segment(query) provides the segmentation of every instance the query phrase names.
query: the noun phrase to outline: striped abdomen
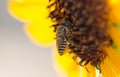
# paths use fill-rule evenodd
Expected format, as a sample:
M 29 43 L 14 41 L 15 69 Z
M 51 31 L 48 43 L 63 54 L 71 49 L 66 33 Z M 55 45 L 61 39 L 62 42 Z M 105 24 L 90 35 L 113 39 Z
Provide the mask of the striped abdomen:
M 59 54 L 62 55 L 63 55 L 64 52 L 67 47 L 67 41 L 66 36 L 67 28 L 63 25 L 59 25 L 56 30 L 56 40 L 58 41 L 56 41 L 58 49 Z

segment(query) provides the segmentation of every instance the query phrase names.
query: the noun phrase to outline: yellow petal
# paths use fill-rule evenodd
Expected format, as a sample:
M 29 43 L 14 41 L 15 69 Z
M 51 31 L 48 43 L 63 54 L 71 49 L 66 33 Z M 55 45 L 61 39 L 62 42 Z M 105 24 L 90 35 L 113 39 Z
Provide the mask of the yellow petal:
M 113 5 L 118 4 L 120 1 L 118 0 L 109 0 L 109 3 Z
M 104 63 L 101 64 L 101 71 L 103 75 L 103 77 L 116 77 L 116 75 L 112 67 L 112 66 L 106 64 L 109 64 L 108 62 L 106 63 L 106 61 Z M 107 59 L 106 59 L 107 60 Z
M 120 62 L 119 64 L 120 58 L 120 54 L 113 49 L 112 47 L 108 47 L 107 49 L 106 47 L 107 56 L 105 60 L 103 62 L 102 60 L 101 66 L 101 70 L 103 71 L 101 71 L 103 75 L 103 77 L 116 77 L 120 76 L 120 69 L 119 71 L 120 67 Z
M 111 62 L 109 58 L 106 58 L 104 62 L 104 63 L 101 64 L 101 68 L 103 76 L 104 77 L 118 77 L 120 74 L 120 73 L 119 69 L 115 67 L 115 64 L 114 66 L 112 62 Z
M 106 50 L 108 55 L 108 59 L 109 57 L 110 59 L 114 65 L 115 65 L 117 66 L 115 67 L 120 69 L 120 61 L 119 63 L 120 59 L 120 53 L 115 50 L 114 48 L 110 47 L 106 48 Z
M 120 0 L 108 0 L 109 7 L 111 8 L 110 13 L 110 19 L 115 22 L 120 22 Z
M 9 0 L 8 3 L 8 9 L 10 14 L 17 19 L 24 22 L 35 21 L 39 21 L 39 22 L 44 20 L 48 15 L 48 9 L 46 8 L 48 4 L 48 0 Z
M 120 31 L 113 26 L 112 25 L 109 29 L 109 32 L 110 36 L 117 46 L 120 48 Z
M 95 71 L 95 67 L 94 67 L 89 64 L 86 66 L 86 68 L 77 64 L 77 63 L 79 59 L 73 60 L 73 56 L 74 56 L 76 55 L 72 53 L 71 55 L 69 52 L 69 50 L 66 50 L 64 55 L 60 56 L 58 52 L 59 51 L 54 51 L 53 54 L 54 64 L 55 68 L 58 73 L 60 77 L 96 77 Z
M 71 58 L 75 55 L 74 54 L 70 54 L 66 51 L 68 50 L 64 51 L 66 52 L 64 55 L 60 56 L 58 52 L 59 51 L 54 51 L 53 53 L 54 65 L 56 70 L 60 76 L 61 77 L 80 77 L 80 67 L 76 62 L 76 61 Z
M 91 66 L 91 64 L 88 64 L 86 67 L 88 71 L 87 74 L 87 76 L 85 77 L 96 77 L 96 71 L 95 67 Z
M 34 43 L 39 45 L 46 46 L 50 46 L 52 44 L 54 44 L 52 43 L 56 40 L 54 39 L 55 37 L 55 33 L 53 31 L 53 27 L 50 27 L 52 23 L 53 22 L 47 22 L 47 20 L 41 23 L 35 22 L 34 22 L 30 24 L 25 24 L 24 29 L 27 34 Z
M 113 25 L 116 29 L 120 31 L 120 23 L 114 23 Z

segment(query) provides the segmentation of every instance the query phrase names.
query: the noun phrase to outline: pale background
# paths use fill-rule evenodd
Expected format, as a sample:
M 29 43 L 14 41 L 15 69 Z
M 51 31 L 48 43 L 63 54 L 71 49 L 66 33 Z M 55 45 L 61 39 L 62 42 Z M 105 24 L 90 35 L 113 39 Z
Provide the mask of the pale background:
M 23 28 L 22 23 L 21 23 L 10 16 L 7 11 L 7 0 L 0 0 L 0 77 L 58 77 L 58 76 L 55 71 L 53 67 L 52 56 L 52 48 L 46 48 L 40 47 L 32 43 L 27 36 L 23 30 Z

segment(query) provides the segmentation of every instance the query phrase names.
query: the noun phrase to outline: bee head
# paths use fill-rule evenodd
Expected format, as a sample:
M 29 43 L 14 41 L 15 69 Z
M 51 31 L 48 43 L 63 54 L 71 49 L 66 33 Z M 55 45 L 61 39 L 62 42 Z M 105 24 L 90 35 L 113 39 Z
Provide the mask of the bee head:
M 71 21 L 67 20 L 62 22 L 59 24 L 62 26 L 70 27 L 73 23 Z

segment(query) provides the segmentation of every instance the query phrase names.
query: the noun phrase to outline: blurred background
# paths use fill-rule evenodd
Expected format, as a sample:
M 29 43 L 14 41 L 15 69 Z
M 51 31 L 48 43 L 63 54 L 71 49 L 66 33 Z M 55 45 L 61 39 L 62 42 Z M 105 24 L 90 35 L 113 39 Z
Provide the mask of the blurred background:
M 43 48 L 36 45 L 31 42 L 25 33 L 23 29 L 23 24 L 13 18 L 8 14 L 7 7 L 7 0 L 0 0 L 0 77 L 58 77 L 54 69 L 52 59 L 52 47 L 50 48 Z

